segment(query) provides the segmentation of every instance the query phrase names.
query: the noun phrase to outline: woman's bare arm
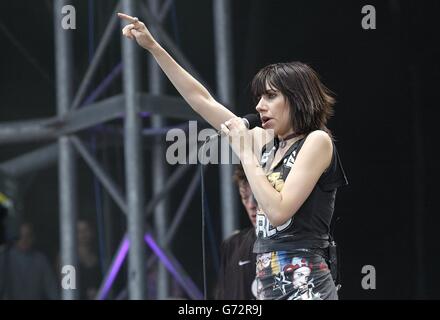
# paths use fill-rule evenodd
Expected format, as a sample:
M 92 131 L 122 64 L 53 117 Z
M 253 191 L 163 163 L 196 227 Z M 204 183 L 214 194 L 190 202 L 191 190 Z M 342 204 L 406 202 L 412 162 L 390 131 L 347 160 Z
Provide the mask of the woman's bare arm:
M 236 117 L 231 111 L 215 100 L 205 87 L 178 64 L 160 45 L 154 38 L 146 27 L 144 23 L 140 22 L 137 18 L 124 14 L 118 12 L 118 16 L 128 22 L 129 24 L 123 28 L 123 35 L 132 40 L 136 40 L 139 45 L 149 51 L 153 56 L 165 74 L 192 109 L 199 114 L 216 129 L 219 130 L 221 124 L 230 119 Z

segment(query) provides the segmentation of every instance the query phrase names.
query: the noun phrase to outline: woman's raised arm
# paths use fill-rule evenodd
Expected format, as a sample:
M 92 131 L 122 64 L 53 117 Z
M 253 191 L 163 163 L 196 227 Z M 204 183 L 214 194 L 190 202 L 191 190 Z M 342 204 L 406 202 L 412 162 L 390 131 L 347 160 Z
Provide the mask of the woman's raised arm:
M 136 18 L 119 12 L 118 16 L 129 23 L 122 30 L 124 36 L 132 40 L 136 40 L 139 45 L 150 52 L 166 75 L 178 91 L 195 112 L 199 114 L 216 129 L 219 130 L 221 124 L 230 119 L 236 117 L 233 113 L 214 99 L 205 87 L 178 64 L 160 45 L 154 38 L 144 24 Z

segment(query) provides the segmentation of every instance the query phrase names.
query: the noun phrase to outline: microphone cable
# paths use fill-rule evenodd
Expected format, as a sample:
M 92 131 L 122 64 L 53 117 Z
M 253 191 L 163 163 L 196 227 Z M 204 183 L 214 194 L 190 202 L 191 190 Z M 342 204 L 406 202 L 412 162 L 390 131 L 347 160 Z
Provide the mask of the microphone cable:
M 207 288 L 207 269 L 206 246 L 206 228 L 208 227 L 210 238 L 211 250 L 213 254 L 212 256 L 214 261 L 214 267 L 218 272 L 218 268 L 216 265 L 220 263 L 219 260 L 219 254 L 215 243 L 216 241 L 214 231 L 212 227 L 212 222 L 213 221 L 209 220 L 210 214 L 205 182 L 205 171 L 207 167 L 208 163 L 207 164 L 204 157 L 206 153 L 205 148 L 212 139 L 220 137 L 218 135 L 214 135 L 206 138 L 206 139 L 199 149 L 202 154 L 202 158 L 199 165 L 200 169 L 201 197 L 201 209 L 202 231 L 202 253 L 203 275 L 204 299 L 207 300 L 208 291 Z
M 205 188 L 205 184 L 204 171 L 206 167 L 204 164 L 204 161 L 201 161 L 199 165 L 200 169 L 201 183 L 201 205 L 202 239 L 202 257 L 203 279 L 203 288 L 204 300 L 207 300 L 207 286 L 206 257 L 205 231 L 205 212 L 210 209 L 207 206 L 207 202 Z M 200 149 L 202 150 L 202 155 L 205 155 L 204 149 L 210 140 L 210 137 L 208 137 L 203 144 Z

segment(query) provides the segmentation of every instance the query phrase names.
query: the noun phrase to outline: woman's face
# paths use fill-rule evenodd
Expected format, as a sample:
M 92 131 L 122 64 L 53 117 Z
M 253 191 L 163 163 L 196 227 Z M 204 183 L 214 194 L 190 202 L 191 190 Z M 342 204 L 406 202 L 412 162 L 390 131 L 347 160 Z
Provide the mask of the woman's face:
M 274 130 L 274 134 L 282 137 L 293 132 L 292 125 L 290 119 L 290 110 L 289 105 L 287 100 L 282 93 L 278 90 L 266 84 L 266 92 L 261 96 L 257 105 L 256 109 L 259 114 L 262 121 L 262 127 L 265 129 L 270 129 Z

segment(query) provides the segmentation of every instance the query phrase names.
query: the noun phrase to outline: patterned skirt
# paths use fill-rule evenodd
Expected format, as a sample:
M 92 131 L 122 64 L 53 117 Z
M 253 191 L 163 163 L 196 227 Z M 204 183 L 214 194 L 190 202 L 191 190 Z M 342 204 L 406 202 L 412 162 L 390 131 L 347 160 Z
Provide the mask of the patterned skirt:
M 293 252 L 280 251 L 258 254 L 256 262 L 257 271 L 257 300 L 338 300 L 337 291 L 334 282 L 327 264 L 323 256 L 312 252 L 308 250 L 301 250 Z

